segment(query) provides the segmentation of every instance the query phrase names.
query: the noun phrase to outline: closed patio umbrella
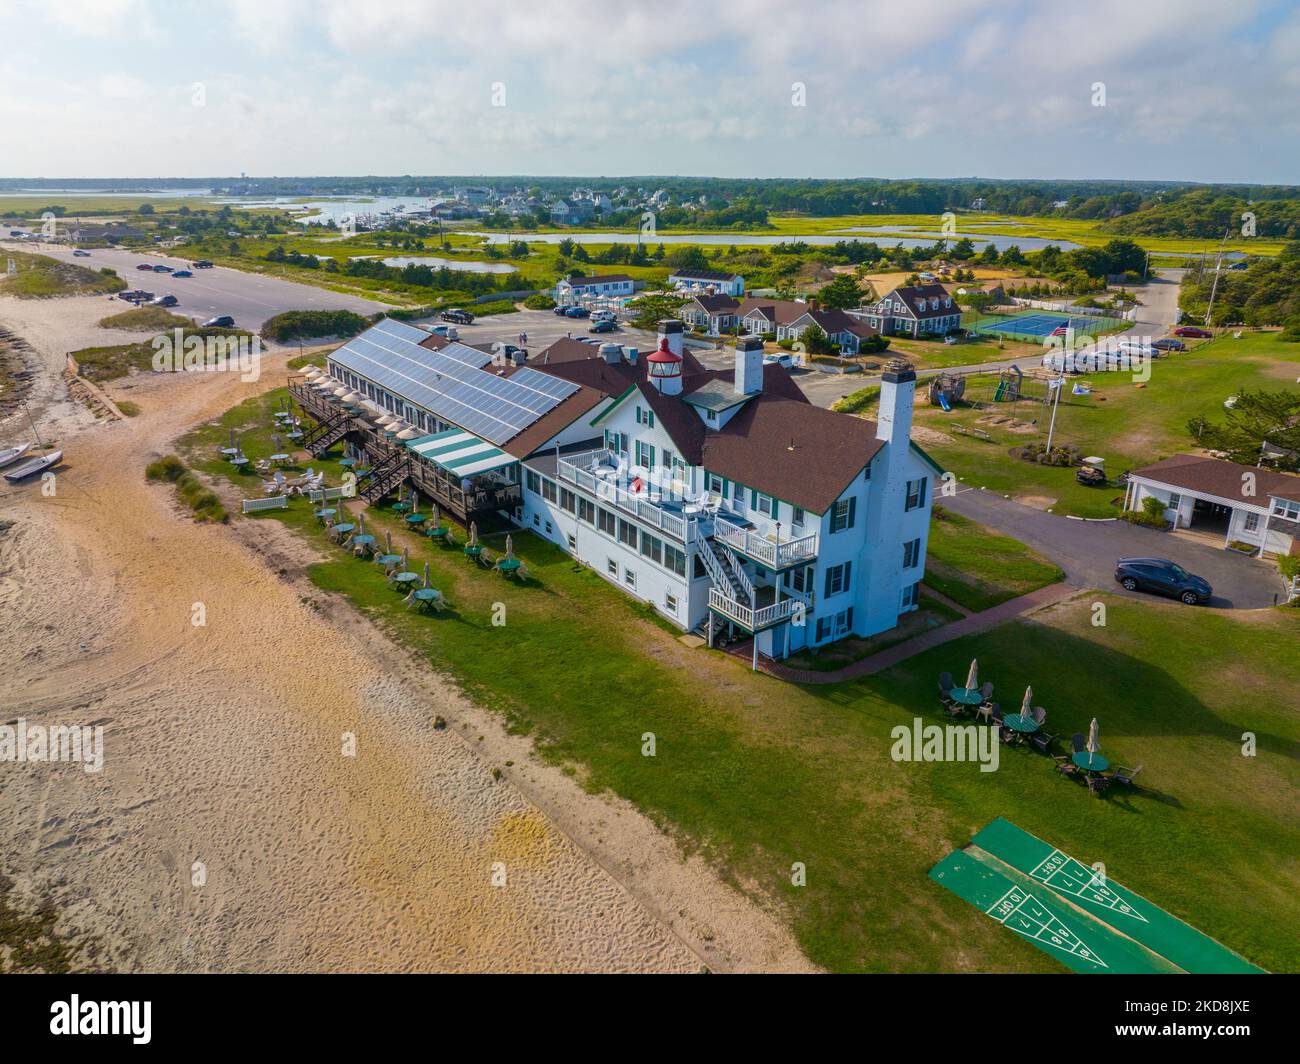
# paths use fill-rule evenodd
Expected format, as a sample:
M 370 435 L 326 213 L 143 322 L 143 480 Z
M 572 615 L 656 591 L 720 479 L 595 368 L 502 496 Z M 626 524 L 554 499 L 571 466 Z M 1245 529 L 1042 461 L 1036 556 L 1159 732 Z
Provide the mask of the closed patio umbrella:
M 401 440 L 408 440 L 418 438 L 420 435 L 419 431 L 409 426 L 397 433 L 395 438 Z
M 477 529 L 476 522 L 471 522 L 469 529 L 469 546 L 477 546 Z
M 1098 753 L 1099 739 L 1099 727 L 1097 719 L 1093 718 L 1090 725 L 1087 743 L 1087 748 L 1088 752 L 1094 754 Z
M 1020 714 L 1027 718 L 1031 718 L 1033 709 L 1032 704 L 1032 687 L 1027 685 L 1020 709 Z
M 505 554 L 506 558 L 513 558 L 513 549 L 512 536 L 507 533 L 505 544 L 506 549 Z
M 967 690 L 974 690 L 978 688 L 978 664 L 977 659 L 972 659 L 968 673 L 965 686 Z

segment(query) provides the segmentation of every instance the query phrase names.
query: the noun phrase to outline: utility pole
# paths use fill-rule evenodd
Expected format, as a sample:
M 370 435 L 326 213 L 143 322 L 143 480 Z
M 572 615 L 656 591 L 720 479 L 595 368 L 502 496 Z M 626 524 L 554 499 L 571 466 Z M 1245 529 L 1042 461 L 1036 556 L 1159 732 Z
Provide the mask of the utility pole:
M 1212 315 L 1212 310 L 1222 269 L 1222 262 L 1228 236 L 1231 231 L 1231 226 L 1225 232 L 1218 254 L 1214 279 L 1205 317 L 1204 323 L 1207 328 L 1211 327 Z

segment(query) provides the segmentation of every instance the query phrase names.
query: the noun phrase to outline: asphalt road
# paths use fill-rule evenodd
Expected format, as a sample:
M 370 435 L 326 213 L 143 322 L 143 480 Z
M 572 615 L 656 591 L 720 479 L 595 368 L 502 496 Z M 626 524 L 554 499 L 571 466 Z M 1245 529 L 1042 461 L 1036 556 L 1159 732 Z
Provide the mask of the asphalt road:
M 210 269 L 196 270 L 192 278 L 173 278 L 170 274 L 138 272 L 136 266 L 142 262 L 166 264 L 176 269 L 191 269 L 190 260 L 149 250 L 140 252 L 109 249 L 91 249 L 87 257 L 74 257 L 72 249 L 60 246 L 24 244 L 4 242 L 2 248 L 37 253 L 94 269 L 109 267 L 115 269 L 130 289 L 143 289 L 159 295 L 172 294 L 179 299 L 178 305 L 170 309 L 175 313 L 202 320 L 221 315 L 231 315 L 239 327 L 257 330 L 266 319 L 283 312 L 294 310 L 349 310 L 368 315 L 386 309 L 386 304 L 317 287 L 219 266 Z M 122 309 L 129 309 L 129 305 L 121 302 Z
M 1170 559 L 1209 582 L 1215 591 L 1209 606 L 1216 608 L 1252 609 L 1272 606 L 1285 594 L 1277 571 L 1258 560 L 1174 535 L 1115 521 L 1084 521 L 1039 511 L 980 489 L 961 489 L 956 496 L 936 499 L 938 504 L 1022 541 L 1064 569 L 1067 583 L 1082 588 L 1097 588 L 1122 595 L 1150 599 L 1150 594 L 1125 592 L 1114 579 L 1114 565 L 1121 558 L 1154 557 Z

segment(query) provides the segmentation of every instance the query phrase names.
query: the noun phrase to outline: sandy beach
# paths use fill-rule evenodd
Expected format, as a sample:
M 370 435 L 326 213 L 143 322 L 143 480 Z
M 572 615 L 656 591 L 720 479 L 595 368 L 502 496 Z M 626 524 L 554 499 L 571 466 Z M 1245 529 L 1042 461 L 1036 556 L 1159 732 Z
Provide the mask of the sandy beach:
M 0 871 L 13 880 L 17 899 L 54 905 L 88 968 L 135 971 L 693 971 L 811 970 L 778 917 L 737 892 L 699 859 L 684 861 L 675 843 L 624 802 L 584 793 L 570 777 L 532 757 L 527 739 L 507 736 L 496 720 L 384 637 L 344 602 L 320 594 L 302 574 L 315 551 L 274 522 L 198 525 L 180 512 L 169 489 L 145 483 L 143 467 L 189 428 L 284 380 L 283 355 L 267 357 L 261 381 L 242 384 L 235 374 L 140 376 L 108 390 L 142 408 L 135 419 L 102 422 L 68 399 L 59 375 L 66 350 L 124 340 L 93 325 L 109 305 L 101 297 L 21 302 L 0 296 L 0 324 L 29 342 L 42 359 L 30 400 L 39 428 L 66 451 L 53 498 L 34 485 L 0 488 L 0 721 L 105 725 L 104 771 L 93 775 L 74 765 L 5 764 L 0 772 Z M 0 445 L 29 437 L 24 420 L 0 421 Z M 200 602 L 205 624 L 191 623 Z

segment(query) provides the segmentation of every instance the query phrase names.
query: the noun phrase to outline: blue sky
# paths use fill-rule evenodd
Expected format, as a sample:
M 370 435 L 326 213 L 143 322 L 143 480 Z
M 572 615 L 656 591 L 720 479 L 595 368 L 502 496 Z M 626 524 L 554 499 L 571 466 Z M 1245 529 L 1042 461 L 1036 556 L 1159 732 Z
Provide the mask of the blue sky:
M 4 66 L 0 73 L 0 177 L 46 177 L 340 174 L 709 174 L 723 176 L 925 176 L 1068 177 L 1294 183 L 1300 167 L 1300 3 L 1263 0 L 1097 0 L 1068 6 L 1059 0 L 715 1 L 387 0 L 0 0 Z

